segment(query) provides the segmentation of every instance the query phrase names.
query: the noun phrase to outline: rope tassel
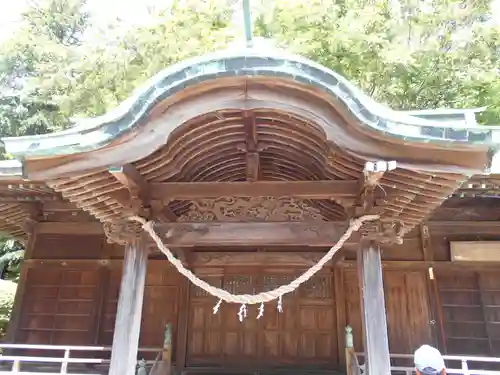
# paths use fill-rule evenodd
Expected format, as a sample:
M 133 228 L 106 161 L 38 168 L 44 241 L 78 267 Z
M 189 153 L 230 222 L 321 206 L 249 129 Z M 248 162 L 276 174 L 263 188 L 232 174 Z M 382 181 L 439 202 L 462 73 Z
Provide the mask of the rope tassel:
M 378 220 L 380 215 L 366 215 L 359 218 L 351 220 L 349 227 L 336 244 L 314 265 L 294 280 L 288 284 L 267 292 L 262 292 L 255 295 L 245 294 L 235 295 L 223 289 L 212 286 L 203 280 L 199 278 L 183 265 L 162 242 L 162 240 L 154 230 L 154 222 L 145 220 L 144 218 L 137 216 L 130 217 L 129 220 L 139 222 L 155 243 L 160 251 L 164 253 L 167 258 L 176 268 L 180 273 L 191 281 L 195 285 L 202 289 L 209 294 L 220 299 L 213 309 L 214 315 L 219 311 L 222 301 L 230 303 L 236 303 L 241 304 L 240 310 L 241 314 L 240 321 L 247 316 L 247 305 L 252 304 L 261 304 L 259 311 L 259 317 L 261 317 L 261 308 L 263 313 L 263 303 L 278 299 L 278 303 L 277 308 L 280 313 L 283 309 L 282 300 L 282 295 L 295 291 L 302 284 L 307 281 L 317 273 L 333 257 L 350 237 L 353 233 L 358 231 L 365 222 Z
M 222 303 L 222 299 L 219 299 L 219 300 L 216 305 L 215 305 L 213 309 L 213 313 L 214 315 L 218 313 L 219 310 Z
M 238 315 L 240 322 L 242 322 L 244 318 L 248 317 L 247 316 L 247 308 L 246 304 L 242 304 L 238 313 Z
M 264 303 L 261 303 L 259 308 L 258 313 L 257 319 L 260 319 L 264 314 Z

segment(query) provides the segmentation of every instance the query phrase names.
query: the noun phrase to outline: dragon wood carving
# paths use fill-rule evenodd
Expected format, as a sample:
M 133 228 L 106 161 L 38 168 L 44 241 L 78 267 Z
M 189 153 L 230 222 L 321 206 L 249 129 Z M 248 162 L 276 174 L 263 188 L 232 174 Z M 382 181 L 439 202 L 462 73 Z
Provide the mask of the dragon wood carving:
M 290 198 L 262 197 L 243 198 L 229 197 L 223 197 L 215 199 L 207 199 L 192 201 L 188 211 L 177 220 L 182 221 L 325 221 L 319 210 L 314 208 L 303 200 Z

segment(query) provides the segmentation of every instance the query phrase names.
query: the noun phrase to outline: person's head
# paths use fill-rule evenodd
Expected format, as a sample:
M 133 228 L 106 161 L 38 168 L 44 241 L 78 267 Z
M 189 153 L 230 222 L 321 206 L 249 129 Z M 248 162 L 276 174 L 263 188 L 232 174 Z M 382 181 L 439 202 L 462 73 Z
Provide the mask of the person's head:
M 416 370 L 418 375 L 446 375 L 445 363 L 441 354 L 437 349 L 432 347 L 428 345 L 424 345 L 415 351 L 414 356 L 414 361 Z

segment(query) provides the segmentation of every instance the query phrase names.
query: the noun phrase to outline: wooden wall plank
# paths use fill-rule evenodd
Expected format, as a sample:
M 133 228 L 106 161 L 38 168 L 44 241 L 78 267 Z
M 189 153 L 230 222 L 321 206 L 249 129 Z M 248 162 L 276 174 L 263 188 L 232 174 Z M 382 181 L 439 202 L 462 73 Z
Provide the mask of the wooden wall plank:
M 180 283 L 179 298 L 178 305 L 179 303 L 177 322 L 178 322 L 177 329 L 177 334 L 175 342 L 175 361 L 177 370 L 180 372 L 186 367 L 189 323 L 190 309 L 189 303 L 190 299 L 191 287 L 190 283 L 186 278 L 181 278 Z M 177 272 L 173 268 L 170 272 Z
M 94 299 L 96 303 L 94 307 L 93 322 L 93 326 L 91 331 L 93 336 L 92 344 L 97 345 L 99 344 L 101 328 L 103 314 L 106 302 L 106 296 L 109 285 L 110 270 L 107 266 L 103 266 L 98 269 L 98 286 L 96 289 L 96 294 Z
M 161 264 L 158 263 L 154 264 L 149 263 L 144 294 L 144 302 L 142 308 L 142 322 L 139 342 L 141 347 L 163 347 L 165 330 L 168 323 L 172 324 L 174 338 L 177 336 L 178 330 L 179 306 L 181 286 L 183 279 L 179 273 L 169 266 L 168 261 Z M 174 343 L 173 361 L 176 361 L 176 343 Z M 155 359 L 155 353 L 150 353 L 150 357 L 143 355 L 146 359 Z
M 336 309 L 337 323 L 337 339 L 339 362 L 341 367 L 345 367 L 346 363 L 345 358 L 345 327 L 347 326 L 346 315 L 346 304 L 344 284 L 344 270 L 339 267 L 335 267 L 333 272 L 334 280 L 334 287 L 335 293 L 334 308 Z

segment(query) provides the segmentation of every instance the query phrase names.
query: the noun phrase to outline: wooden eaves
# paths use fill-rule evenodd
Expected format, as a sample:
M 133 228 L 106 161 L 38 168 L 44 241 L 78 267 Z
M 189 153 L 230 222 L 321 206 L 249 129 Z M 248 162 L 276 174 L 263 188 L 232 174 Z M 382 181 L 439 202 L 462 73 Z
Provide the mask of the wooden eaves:
M 27 220 L 44 220 L 45 202 L 66 203 L 102 223 L 117 223 L 139 213 L 166 223 L 174 222 L 186 213 L 192 201 L 216 196 L 258 197 L 291 197 L 307 201 L 319 211 L 323 221 L 344 221 L 362 213 L 380 213 L 383 218 L 400 220 L 409 232 L 473 175 L 478 175 L 496 169 L 497 128 L 473 126 L 422 118 L 406 113 L 393 111 L 374 102 L 344 78 L 308 60 L 274 51 L 263 54 L 250 49 L 239 52 L 227 51 L 174 65 L 156 76 L 120 107 L 103 117 L 84 121 L 66 131 L 40 136 L 3 139 L 7 152 L 23 162 L 9 161 L 0 166 L 3 181 L 0 202 L 1 229 L 22 238 Z M 397 161 L 397 167 L 367 180 L 366 164 L 380 162 Z

